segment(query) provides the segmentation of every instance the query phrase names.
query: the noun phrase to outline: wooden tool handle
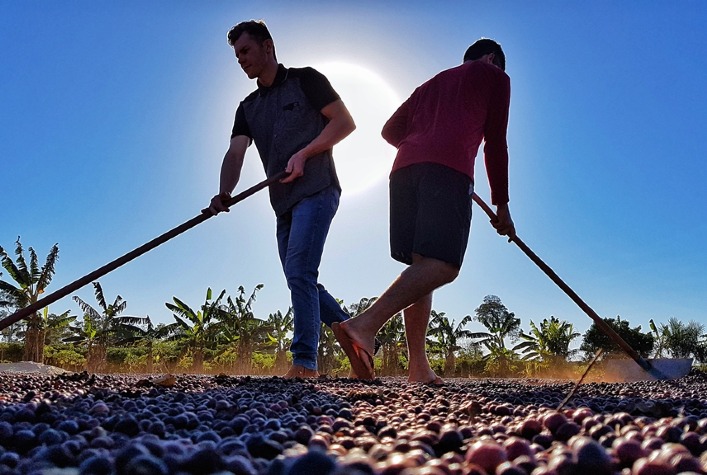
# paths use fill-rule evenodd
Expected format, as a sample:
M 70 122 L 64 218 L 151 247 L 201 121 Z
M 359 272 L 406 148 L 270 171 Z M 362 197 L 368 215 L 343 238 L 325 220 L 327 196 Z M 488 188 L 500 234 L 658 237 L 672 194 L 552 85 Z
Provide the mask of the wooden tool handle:
M 214 216 L 209 213 L 202 213 L 146 243 L 67 285 L 8 316 L 0 321 L 0 331 L 20 320 L 24 319 L 45 307 L 99 278 L 184 232 Z M 285 177 L 287 173 L 283 171 L 255 185 L 227 200 L 224 204 L 229 207 L 239 202 Z
M 609 325 L 587 304 L 541 259 L 517 236 L 508 239 L 513 242 L 559 287 L 582 309 L 607 336 L 619 346 L 638 364 L 646 371 L 651 371 L 652 367 L 650 363 L 643 358 Z M 474 192 L 472 198 L 482 209 L 489 217 L 493 221 L 497 219 L 496 215 L 492 209 Z

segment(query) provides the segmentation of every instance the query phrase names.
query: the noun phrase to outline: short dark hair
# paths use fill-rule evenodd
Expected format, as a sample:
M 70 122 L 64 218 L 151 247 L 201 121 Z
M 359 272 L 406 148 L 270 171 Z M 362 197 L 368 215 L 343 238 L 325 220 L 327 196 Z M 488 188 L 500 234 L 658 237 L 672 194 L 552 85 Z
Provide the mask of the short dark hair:
M 481 38 L 472 44 L 466 51 L 464 55 L 463 61 L 476 60 L 487 54 L 494 53 L 494 64 L 505 71 L 505 55 L 499 43 L 491 39 L 485 38 Z
M 272 40 L 272 37 L 264 21 L 262 20 L 251 20 L 247 21 L 244 21 L 237 24 L 230 29 L 227 34 L 228 45 L 233 46 L 238 39 L 243 33 L 247 33 L 261 44 L 268 39 Z
M 227 34 L 227 40 L 229 45 L 233 47 L 238 39 L 243 33 L 247 33 L 261 45 L 267 40 L 273 40 L 268 28 L 263 20 L 251 20 L 247 21 L 244 21 L 237 24 L 230 29 Z M 274 44 L 273 45 L 273 55 L 276 59 Z

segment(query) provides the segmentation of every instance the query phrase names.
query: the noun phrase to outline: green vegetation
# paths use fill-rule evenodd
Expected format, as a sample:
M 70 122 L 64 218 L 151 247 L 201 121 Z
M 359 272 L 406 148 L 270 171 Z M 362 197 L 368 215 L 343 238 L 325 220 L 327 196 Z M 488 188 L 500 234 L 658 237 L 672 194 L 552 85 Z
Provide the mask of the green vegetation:
M 14 284 L 4 280 L 0 280 L 0 307 L 9 306 L 20 309 L 35 303 L 50 283 L 55 272 L 54 267 L 58 257 L 59 249 L 57 243 L 51 248 L 43 266 L 39 267 L 37 254 L 31 246 L 29 250 L 29 264 L 24 256 L 24 250 L 18 236 L 15 252 L 15 262 L 0 245 L 0 259 L 3 267 L 14 281 Z M 43 358 L 43 349 L 46 328 L 40 312 L 36 312 L 26 319 L 24 330 L 24 359 L 41 362 Z
M 257 285 L 249 295 L 241 285 L 233 296 L 223 290 L 217 295 L 209 288 L 202 303 L 196 308 L 176 297 L 164 304 L 172 314 L 174 323 L 155 325 L 150 317 L 122 315 L 128 304 L 119 294 L 109 305 L 99 282 L 93 282 L 96 306 L 74 297 L 82 316 L 50 313 L 48 308 L 0 332 L 0 363 L 27 360 L 46 363 L 73 371 L 149 373 L 180 372 L 267 375 L 284 373 L 289 363 L 289 348 L 293 327 L 293 308 L 271 313 L 264 319 L 255 315 L 252 307 L 263 284 Z M 530 319 L 528 332 L 522 330 L 522 319 L 507 309 L 498 296 L 487 295 L 472 316 L 466 315 L 457 321 L 436 310 L 432 311 L 427 341 L 431 364 L 438 374 L 450 377 L 571 377 L 581 374 L 599 348 L 610 357 L 621 352 L 594 324 L 581 336 L 570 323 L 555 316 L 542 319 L 538 325 Z M 651 319 L 648 333 L 618 316 L 603 320 L 644 357 L 694 358 L 696 364 L 707 364 L 707 337 L 704 324 L 671 318 L 664 324 L 657 324 Z M 30 247 L 28 264 L 18 237 L 14 262 L 0 246 L 2 265 L 13 282 L 0 279 L 0 319 L 35 302 L 51 281 L 59 247 L 53 246 L 41 269 L 35 251 Z M 383 327 L 377 336 L 382 346 L 375 357 L 378 375 L 404 375 L 407 370 L 407 354 L 403 317 L 399 313 Z M 319 368 L 321 373 L 345 377 L 351 367 L 328 327 L 323 326 L 320 337 Z M 340 302 L 346 314 L 355 317 L 376 302 L 374 296 L 346 306 Z M 482 325 L 486 331 L 470 331 L 472 320 Z
M 641 332 L 641 326 L 631 328 L 628 321 L 622 320 L 620 316 L 614 318 L 604 318 L 603 320 L 630 346 L 644 358 L 648 358 L 653 351 L 654 343 L 653 334 Z M 582 344 L 579 349 L 584 352 L 586 357 L 589 358 L 596 353 L 597 350 L 603 349 L 606 353 L 616 355 L 622 353 L 622 350 L 604 333 L 593 323 L 586 333 Z

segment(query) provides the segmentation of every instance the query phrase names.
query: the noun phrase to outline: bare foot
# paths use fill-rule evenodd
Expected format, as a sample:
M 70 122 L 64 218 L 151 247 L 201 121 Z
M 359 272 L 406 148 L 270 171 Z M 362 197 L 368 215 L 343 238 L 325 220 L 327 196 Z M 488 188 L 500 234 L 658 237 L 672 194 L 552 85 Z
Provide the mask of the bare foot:
M 355 375 L 356 379 L 364 379 L 369 380 L 374 379 L 375 373 L 373 356 L 352 337 L 340 323 L 336 322 L 332 324 L 331 328 L 339 344 L 346 354 L 351 364 L 352 368 L 351 374 Z
M 419 383 L 437 385 L 442 385 L 444 380 L 435 374 L 430 367 L 427 370 L 415 371 L 411 369 L 409 373 L 408 382 L 413 383 Z
M 428 386 L 437 387 L 441 387 L 445 385 L 445 383 L 443 379 L 438 376 L 435 376 L 434 379 L 425 381 L 408 381 L 410 382 L 414 382 L 423 384 Z
M 346 334 L 362 348 L 367 351 L 370 355 L 374 355 L 374 344 L 376 333 L 375 331 L 371 331 L 362 324 L 360 317 L 355 317 L 340 323 L 340 326 L 345 329 Z

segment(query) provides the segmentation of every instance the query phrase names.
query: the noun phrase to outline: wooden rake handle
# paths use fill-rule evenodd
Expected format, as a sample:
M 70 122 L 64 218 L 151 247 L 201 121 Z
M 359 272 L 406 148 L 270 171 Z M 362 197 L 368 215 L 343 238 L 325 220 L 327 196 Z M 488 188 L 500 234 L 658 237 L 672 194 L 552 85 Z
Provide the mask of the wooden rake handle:
M 559 287 L 578 305 L 611 340 L 619 346 L 643 369 L 650 372 L 655 371 L 650 363 L 639 355 L 632 347 L 585 302 L 541 259 L 516 235 L 508 240 L 513 242 Z M 488 216 L 493 222 L 497 219 L 496 214 L 476 193 L 472 193 L 472 198 Z
M 210 213 L 202 212 L 202 213 L 131 251 L 86 275 L 42 298 L 0 321 L 0 331 L 17 322 L 28 317 L 43 308 L 77 290 L 160 245 L 214 216 Z M 229 208 L 239 202 L 285 177 L 287 173 L 283 171 L 255 185 L 232 197 L 223 204 Z

